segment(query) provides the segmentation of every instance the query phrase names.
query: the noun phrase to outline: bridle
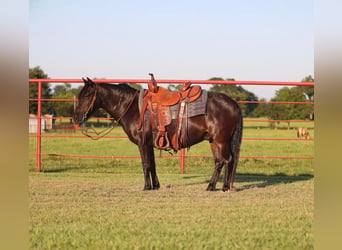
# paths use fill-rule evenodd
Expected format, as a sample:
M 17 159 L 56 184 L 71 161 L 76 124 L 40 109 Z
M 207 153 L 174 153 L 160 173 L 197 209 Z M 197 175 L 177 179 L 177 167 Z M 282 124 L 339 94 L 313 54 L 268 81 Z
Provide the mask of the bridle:
M 82 119 L 82 123 L 84 123 L 86 121 L 87 117 L 88 114 L 90 110 L 92 110 L 94 106 L 97 94 L 98 88 L 96 83 L 95 87 L 95 91 L 94 94 L 92 98 L 92 100 L 87 110 L 83 116 Z
M 135 98 L 139 92 L 139 90 L 137 90 L 132 98 L 129 103 L 126 109 L 125 110 L 118 119 L 113 119 L 111 126 L 99 132 L 97 131 L 93 128 L 86 128 L 82 126 L 81 130 L 82 134 L 94 140 L 97 140 L 103 137 L 109 133 L 118 125 L 120 121 L 123 117 L 128 111 L 133 103 L 135 99 Z M 98 88 L 96 84 L 95 92 L 91 102 L 85 114 L 83 115 L 82 122 L 83 123 L 85 122 L 88 114 L 91 109 L 92 111 L 96 98 Z M 96 134 L 94 135 L 91 134 Z

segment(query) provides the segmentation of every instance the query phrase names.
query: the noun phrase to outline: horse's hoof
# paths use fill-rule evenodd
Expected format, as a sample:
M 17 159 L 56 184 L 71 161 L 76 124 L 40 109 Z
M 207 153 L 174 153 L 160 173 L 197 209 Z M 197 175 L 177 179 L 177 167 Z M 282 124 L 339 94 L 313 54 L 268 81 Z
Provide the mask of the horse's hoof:
M 209 191 L 215 191 L 215 188 L 210 185 L 209 185 L 206 190 Z
M 229 193 L 230 189 L 228 185 L 223 185 L 222 190 L 223 192 L 227 192 L 228 191 Z

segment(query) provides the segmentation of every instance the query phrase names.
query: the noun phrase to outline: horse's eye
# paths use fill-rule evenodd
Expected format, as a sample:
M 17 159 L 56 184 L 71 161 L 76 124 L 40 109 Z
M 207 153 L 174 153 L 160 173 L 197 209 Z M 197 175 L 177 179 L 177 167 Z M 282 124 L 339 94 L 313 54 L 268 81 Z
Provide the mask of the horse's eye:
M 92 96 L 91 93 L 87 93 L 89 92 L 85 93 L 82 95 L 84 98 L 90 98 Z

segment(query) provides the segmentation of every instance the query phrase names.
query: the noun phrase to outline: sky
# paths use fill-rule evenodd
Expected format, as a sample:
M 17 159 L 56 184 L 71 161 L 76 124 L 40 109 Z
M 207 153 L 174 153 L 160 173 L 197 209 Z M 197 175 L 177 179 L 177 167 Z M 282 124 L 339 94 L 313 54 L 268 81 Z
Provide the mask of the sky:
M 149 79 L 149 72 L 154 73 L 156 79 L 173 79 L 206 80 L 212 77 L 232 78 L 242 81 L 301 81 L 305 76 L 314 75 L 314 11 L 313 0 L 239 0 L 213 0 L 209 1 L 195 0 L 175 0 L 171 1 L 149 0 L 100 0 L 96 1 L 78 0 L 29 0 L 29 67 L 40 66 L 50 78 L 66 78 L 79 79 L 83 77 L 115 79 Z M 259 98 L 271 99 L 280 87 L 266 86 L 242 86 L 255 93 Z

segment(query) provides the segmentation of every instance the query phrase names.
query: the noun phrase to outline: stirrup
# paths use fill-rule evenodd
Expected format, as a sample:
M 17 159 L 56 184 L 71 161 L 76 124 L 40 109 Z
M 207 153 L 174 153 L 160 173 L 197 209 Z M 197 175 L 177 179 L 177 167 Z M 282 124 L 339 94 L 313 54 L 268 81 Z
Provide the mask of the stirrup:
M 166 149 L 170 148 L 170 144 L 167 134 L 167 132 L 164 133 L 166 134 L 162 136 L 159 132 L 158 133 L 155 140 L 154 139 L 154 144 L 156 148 L 165 150 Z

